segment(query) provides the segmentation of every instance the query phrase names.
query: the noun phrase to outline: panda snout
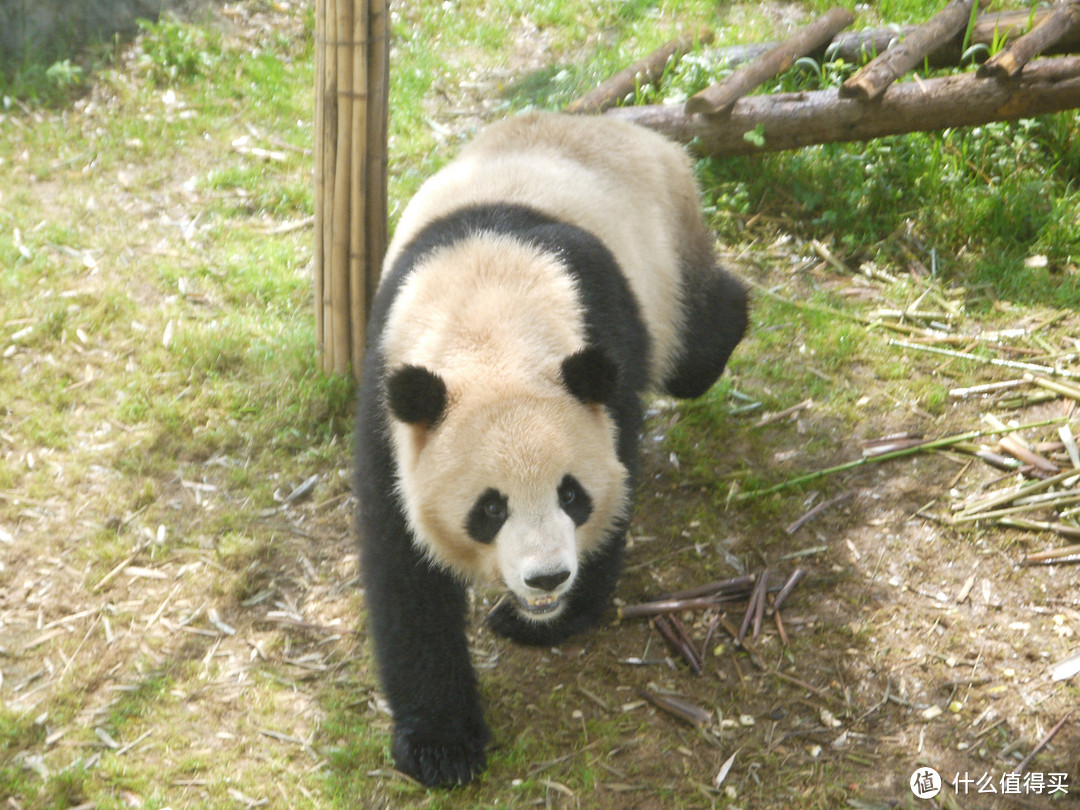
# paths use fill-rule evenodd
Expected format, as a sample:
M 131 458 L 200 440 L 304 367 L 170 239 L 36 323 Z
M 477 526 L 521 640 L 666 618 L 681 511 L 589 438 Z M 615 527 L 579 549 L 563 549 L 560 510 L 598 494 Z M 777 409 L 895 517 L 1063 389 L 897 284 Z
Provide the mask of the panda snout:
M 529 587 L 538 590 L 550 592 L 555 590 L 567 580 L 571 575 L 571 571 L 564 569 L 555 571 L 529 574 L 524 577 L 525 584 Z

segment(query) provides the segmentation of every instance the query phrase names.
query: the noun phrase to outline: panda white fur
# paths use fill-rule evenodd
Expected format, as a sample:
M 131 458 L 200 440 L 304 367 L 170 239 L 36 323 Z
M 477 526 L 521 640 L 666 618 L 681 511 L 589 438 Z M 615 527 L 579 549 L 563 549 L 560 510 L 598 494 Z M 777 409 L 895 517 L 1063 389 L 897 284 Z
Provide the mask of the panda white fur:
M 495 632 L 525 644 L 552 645 L 597 621 L 609 602 L 619 571 L 635 470 L 642 393 L 651 387 L 679 397 L 698 397 L 714 383 L 746 328 L 746 295 L 741 285 L 715 265 L 711 235 L 701 219 L 697 189 L 683 150 L 654 133 L 622 121 L 530 113 L 490 127 L 420 189 L 400 217 L 372 308 L 357 420 L 356 466 L 362 570 L 376 661 L 395 720 L 393 752 L 397 766 L 426 784 L 466 783 L 484 767 L 488 736 L 468 655 L 464 625 L 466 583 L 482 580 L 504 584 L 512 595 L 487 620 Z

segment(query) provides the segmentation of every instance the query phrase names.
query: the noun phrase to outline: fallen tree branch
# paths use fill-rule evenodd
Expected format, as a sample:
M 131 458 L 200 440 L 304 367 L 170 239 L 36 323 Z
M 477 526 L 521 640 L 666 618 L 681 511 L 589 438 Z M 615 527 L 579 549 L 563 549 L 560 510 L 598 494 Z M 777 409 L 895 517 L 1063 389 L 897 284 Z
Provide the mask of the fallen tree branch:
M 840 7 L 834 7 L 824 15 L 793 35 L 744 65 L 724 80 L 705 89 L 687 100 L 685 107 L 686 114 L 727 114 L 736 101 L 768 80 L 786 71 L 801 57 L 830 42 L 836 34 L 854 21 L 854 16 L 850 10 Z
M 873 60 L 844 82 L 840 90 L 840 96 L 855 98 L 865 102 L 878 99 L 898 77 L 909 72 L 930 52 L 952 38 L 971 19 L 976 0 L 952 0 L 943 10 Z M 980 5 L 985 5 L 986 0 L 978 0 Z
M 979 68 L 978 75 L 982 77 L 992 77 L 1000 79 L 1011 78 L 1020 72 L 1029 61 L 1050 46 L 1062 39 L 1071 32 L 1080 29 L 1080 2 L 1067 2 L 1055 8 L 1037 25 L 1028 33 L 1018 39 L 1005 49 L 994 55 Z
M 678 142 L 692 144 L 697 152 L 713 155 L 733 155 L 792 149 L 823 143 L 868 140 L 889 135 L 989 123 L 1051 113 L 1080 106 L 1080 57 L 1064 57 L 1032 63 L 1017 79 L 1006 83 L 980 79 L 969 73 L 893 85 L 874 106 L 839 97 L 837 90 L 829 90 L 745 97 L 736 102 L 729 117 L 685 116 L 684 104 L 664 104 L 610 109 L 606 114 L 651 128 Z M 750 142 L 744 135 L 757 131 L 762 137 Z
M 640 86 L 658 80 L 663 74 L 669 63 L 695 48 L 698 44 L 712 42 L 714 35 L 711 30 L 703 27 L 691 35 L 687 35 L 668 42 L 645 57 L 612 76 L 589 92 L 568 104 L 564 110 L 569 113 L 598 113 L 616 105 Z
M 892 26 L 841 33 L 829 44 L 814 51 L 810 56 L 818 61 L 839 59 L 852 64 L 862 63 L 885 51 L 897 41 L 911 34 L 917 26 Z M 1017 39 L 1043 22 L 1052 13 L 1052 9 L 1038 8 L 980 14 L 966 41 L 968 46 L 982 45 L 988 48 L 996 43 Z M 712 56 L 715 62 L 732 68 L 754 59 L 776 47 L 777 42 L 735 45 L 715 50 Z M 931 68 L 954 66 L 961 62 L 966 32 L 960 31 L 951 39 L 927 54 L 926 61 Z M 1045 49 L 1043 55 L 1071 53 L 1080 45 L 1080 30 L 1070 30 L 1065 32 L 1062 38 Z

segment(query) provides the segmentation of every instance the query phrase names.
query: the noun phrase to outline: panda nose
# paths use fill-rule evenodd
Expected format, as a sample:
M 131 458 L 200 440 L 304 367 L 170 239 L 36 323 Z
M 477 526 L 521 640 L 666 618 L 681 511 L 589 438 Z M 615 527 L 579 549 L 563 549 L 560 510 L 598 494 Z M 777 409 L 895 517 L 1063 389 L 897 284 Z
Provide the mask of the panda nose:
M 549 592 L 554 590 L 568 579 L 571 573 L 568 569 L 558 571 L 533 575 L 525 577 L 525 584 L 532 588 Z

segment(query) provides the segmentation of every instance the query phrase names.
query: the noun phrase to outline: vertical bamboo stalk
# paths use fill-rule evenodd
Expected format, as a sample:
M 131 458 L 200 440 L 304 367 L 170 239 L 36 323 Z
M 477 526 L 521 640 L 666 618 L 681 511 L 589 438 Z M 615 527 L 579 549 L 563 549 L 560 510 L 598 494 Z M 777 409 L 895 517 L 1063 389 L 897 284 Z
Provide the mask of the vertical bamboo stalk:
M 363 356 L 366 313 L 374 292 L 387 239 L 386 210 L 386 145 L 388 86 L 387 0 L 316 0 L 316 37 L 315 184 L 316 220 L 314 284 L 316 333 L 324 372 L 359 374 Z
M 325 176 L 322 167 L 324 153 L 322 134 L 325 130 L 324 120 L 325 116 L 323 96 L 323 78 L 325 69 L 326 47 L 325 0 L 315 0 L 315 62 L 314 144 L 314 234 L 313 257 L 313 294 L 316 338 L 318 343 L 317 350 L 321 354 L 325 325 L 322 305 L 323 295 L 323 270 L 324 262 L 322 245 L 323 223 L 323 211 L 322 198 L 324 194 Z
M 333 358 L 332 371 L 337 374 L 348 374 L 350 361 L 349 300 L 349 223 L 351 152 L 353 147 L 351 133 L 352 119 L 353 65 L 347 49 L 351 40 L 353 0 L 336 0 L 335 29 L 333 48 L 336 54 L 337 106 L 337 120 L 331 236 L 331 306 L 333 314 Z
M 389 18 L 388 0 L 369 0 L 369 28 L 370 46 L 368 94 L 368 127 L 367 136 L 368 173 L 366 214 L 367 226 L 367 248 L 366 301 L 368 306 L 373 301 L 388 240 L 388 212 L 387 189 L 388 156 L 387 151 L 389 100 Z
M 351 159 L 350 186 L 348 265 L 349 292 L 348 309 L 349 320 L 348 327 L 350 348 L 349 359 L 354 370 L 360 370 L 363 354 L 366 301 L 365 281 L 366 259 L 366 235 L 365 220 L 368 158 L 367 118 L 369 105 L 368 44 L 368 3 L 363 0 L 356 0 L 350 35 L 352 81 L 349 105 L 351 109 L 349 131 Z

